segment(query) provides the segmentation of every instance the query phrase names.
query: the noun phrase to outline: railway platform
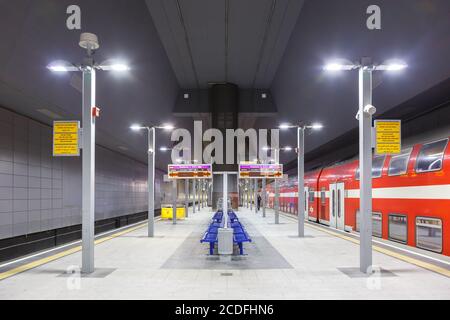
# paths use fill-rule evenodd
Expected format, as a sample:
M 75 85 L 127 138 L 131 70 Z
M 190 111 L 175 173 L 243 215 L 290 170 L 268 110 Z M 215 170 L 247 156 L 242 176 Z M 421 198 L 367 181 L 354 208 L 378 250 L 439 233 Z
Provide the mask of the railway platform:
M 81 254 L 77 243 L 0 265 L 0 299 L 159 299 L 163 300 L 182 299 L 274 299 L 450 299 L 450 260 L 443 256 L 438 257 L 392 244 L 374 243 L 373 259 L 376 272 L 370 276 L 358 272 L 359 249 L 357 236 L 347 232 L 341 233 L 324 226 L 307 223 L 304 238 L 296 237 L 297 220 L 282 213 L 279 224 L 274 224 L 274 212 L 268 208 L 266 218 L 245 208 L 238 210 L 239 217 L 254 241 L 246 245 L 246 255 L 233 257 L 229 262 L 220 261 L 217 257 L 209 256 L 207 246 L 198 242 L 213 214 L 210 208 L 203 209 L 174 225 L 169 221 L 157 221 L 155 225 L 156 235 L 153 239 L 146 236 L 146 223 L 141 223 L 100 236 L 95 247 L 96 269 L 91 275 L 80 275 L 79 269 Z

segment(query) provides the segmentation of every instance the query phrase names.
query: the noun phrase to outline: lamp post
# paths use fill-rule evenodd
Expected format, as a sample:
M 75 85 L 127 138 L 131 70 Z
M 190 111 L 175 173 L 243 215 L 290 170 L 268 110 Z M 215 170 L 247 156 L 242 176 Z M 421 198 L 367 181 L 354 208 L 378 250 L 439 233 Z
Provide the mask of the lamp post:
M 364 273 L 372 273 L 372 223 L 371 219 L 372 215 L 372 117 L 376 110 L 372 103 L 372 73 L 375 71 L 400 71 L 408 67 L 406 64 L 400 61 L 394 61 L 392 60 L 380 65 L 374 64 L 371 58 L 363 57 L 360 62 L 356 63 L 337 61 L 327 64 L 323 70 L 332 72 L 358 70 L 359 76 L 359 109 L 356 117 L 359 122 L 359 149 L 360 195 L 360 271 Z
M 82 137 L 82 266 L 81 271 L 88 274 L 94 272 L 95 268 L 94 259 L 94 235 L 95 213 L 95 122 L 97 114 L 96 99 L 96 70 L 113 71 L 128 71 L 129 67 L 123 63 L 118 63 L 98 64 L 94 61 L 93 54 L 99 48 L 99 44 L 97 36 L 91 33 L 82 33 L 80 37 L 79 46 L 87 50 L 87 55 L 81 64 L 74 64 L 61 60 L 53 62 L 46 67 L 53 72 L 82 72 L 82 128 L 83 132 Z
M 143 126 L 136 124 L 133 125 L 129 128 L 134 131 L 147 130 L 148 143 L 148 147 L 147 151 L 148 155 L 148 215 L 148 237 L 154 237 L 154 193 L 155 171 L 155 158 L 156 136 L 156 129 L 173 130 L 174 127 L 172 125 L 168 124 L 160 126 Z
M 274 205 L 275 213 L 275 224 L 279 224 L 279 188 L 278 179 L 274 179 L 275 189 L 275 201 Z M 285 151 L 290 151 L 293 149 L 292 148 L 288 146 L 279 148 L 275 148 L 266 146 L 262 148 L 263 150 L 267 151 L 269 150 L 274 151 L 274 155 L 273 159 L 269 160 L 269 162 L 274 163 L 279 163 L 279 152 L 280 150 Z
M 314 123 L 315 124 L 307 125 L 300 124 L 298 125 L 282 124 L 278 127 L 281 129 L 297 128 L 297 150 L 298 176 L 298 194 L 297 198 L 298 204 L 298 237 L 304 237 L 304 231 L 305 209 L 306 211 L 305 205 L 304 182 L 304 140 L 305 130 L 310 129 L 315 130 L 319 130 L 323 128 L 322 124 Z

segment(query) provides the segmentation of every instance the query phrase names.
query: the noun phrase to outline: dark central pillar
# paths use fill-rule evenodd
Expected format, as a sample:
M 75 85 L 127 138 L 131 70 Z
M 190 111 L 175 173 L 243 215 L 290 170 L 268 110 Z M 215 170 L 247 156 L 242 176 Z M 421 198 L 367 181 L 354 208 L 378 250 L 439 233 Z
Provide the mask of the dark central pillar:
M 218 129 L 222 132 L 224 139 L 224 163 L 226 158 L 226 129 L 237 129 L 238 125 L 239 95 L 239 89 L 237 85 L 229 83 L 225 83 L 221 84 L 213 84 L 209 91 L 209 104 L 212 120 L 212 127 Z M 228 190 L 233 209 L 237 209 L 238 203 L 237 176 L 235 175 L 228 175 Z M 222 190 L 223 186 L 222 176 L 215 175 L 213 185 L 213 207 L 216 208 L 217 199 L 223 196 Z M 217 172 L 224 171 L 237 171 L 237 164 L 228 165 L 226 164 L 213 164 L 213 171 Z M 235 147 L 235 158 L 236 156 L 236 145 Z

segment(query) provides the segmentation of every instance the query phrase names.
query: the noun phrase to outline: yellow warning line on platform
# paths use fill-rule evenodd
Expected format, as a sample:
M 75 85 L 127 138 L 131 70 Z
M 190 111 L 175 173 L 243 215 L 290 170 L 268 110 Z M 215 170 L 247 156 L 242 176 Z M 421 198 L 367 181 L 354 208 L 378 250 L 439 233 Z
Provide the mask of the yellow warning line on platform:
M 409 263 L 423 268 L 445 276 L 450 278 L 450 270 L 415 258 L 410 257 L 376 245 L 373 245 L 372 248 L 376 251 Z M 348 236 L 329 230 L 324 227 L 315 226 L 310 223 L 304 225 L 317 230 L 337 237 L 354 243 L 359 245 L 360 241 L 352 237 Z M 296 218 L 283 215 L 284 216 L 291 219 L 297 221 Z
M 7 271 L 0 273 L 0 281 L 15 275 L 21 273 L 48 263 L 64 257 L 75 253 L 81 251 L 82 247 L 83 246 L 79 245 L 78 246 L 68 249 L 50 256 L 39 259 L 11 269 Z M 144 227 L 148 223 L 142 223 L 142 224 L 129 228 L 125 229 L 104 237 L 102 237 L 94 241 L 96 245 L 115 238 L 128 233 Z

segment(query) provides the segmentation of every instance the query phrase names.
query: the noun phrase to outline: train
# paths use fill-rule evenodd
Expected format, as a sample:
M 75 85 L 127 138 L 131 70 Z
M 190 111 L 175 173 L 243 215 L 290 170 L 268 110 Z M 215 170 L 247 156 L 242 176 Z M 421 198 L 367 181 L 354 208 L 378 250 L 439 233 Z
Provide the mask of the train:
M 450 149 L 449 142 L 450 136 L 446 136 L 413 144 L 397 155 L 373 156 L 372 183 L 372 228 L 373 236 L 445 255 L 450 257 Z M 319 168 L 305 173 L 305 219 L 316 223 L 323 224 L 336 229 L 351 232 L 358 232 L 360 223 L 359 202 L 359 161 L 356 157 L 348 160 Z M 292 176 L 287 179 L 279 182 L 279 208 L 281 212 L 297 215 L 297 205 L 298 185 L 296 176 Z M 274 208 L 275 203 L 274 182 L 267 185 L 268 207 Z

